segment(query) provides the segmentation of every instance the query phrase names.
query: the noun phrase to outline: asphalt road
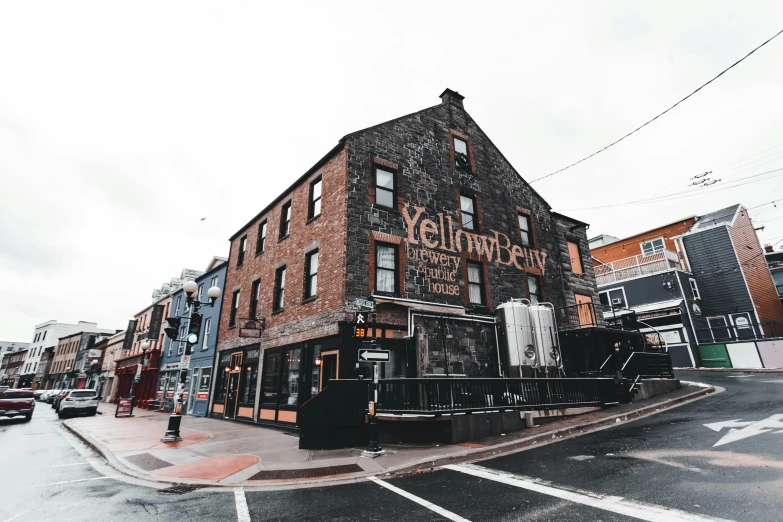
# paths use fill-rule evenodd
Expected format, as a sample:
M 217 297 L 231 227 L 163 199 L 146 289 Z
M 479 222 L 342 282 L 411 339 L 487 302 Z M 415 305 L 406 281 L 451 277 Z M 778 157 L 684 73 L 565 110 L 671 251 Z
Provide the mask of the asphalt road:
M 400 521 L 419 520 L 562 520 L 567 521 L 674 520 L 783 520 L 783 374 L 717 374 L 681 372 L 678 378 L 720 385 L 728 391 L 640 420 L 619 424 L 608 429 L 489 460 L 405 477 L 319 488 L 272 491 L 195 491 L 172 495 L 119 476 L 91 451 L 58 430 L 59 421 L 47 405 L 39 403 L 32 422 L 0 420 L 0 522 L 54 520 L 221 520 L 283 520 Z

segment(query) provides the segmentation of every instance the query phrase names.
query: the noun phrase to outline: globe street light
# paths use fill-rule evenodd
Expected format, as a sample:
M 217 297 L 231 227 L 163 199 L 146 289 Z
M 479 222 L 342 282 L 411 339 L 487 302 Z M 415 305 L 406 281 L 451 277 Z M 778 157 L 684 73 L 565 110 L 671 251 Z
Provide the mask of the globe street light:
M 184 317 L 173 316 L 167 319 L 169 327 L 164 330 L 172 342 L 185 343 L 186 347 L 180 359 L 180 371 L 179 382 L 176 389 L 174 410 L 169 418 L 168 428 L 161 442 L 174 442 L 181 441 L 180 433 L 182 398 L 188 375 L 188 367 L 192 347 L 199 342 L 201 335 L 202 316 L 199 312 L 201 306 L 214 306 L 217 300 L 222 294 L 221 288 L 215 286 L 208 289 L 209 302 L 200 302 L 198 294 L 198 284 L 194 281 L 187 281 L 182 288 L 187 297 L 188 309 L 188 315 Z M 188 319 L 188 326 L 184 341 L 177 340 L 181 319 Z

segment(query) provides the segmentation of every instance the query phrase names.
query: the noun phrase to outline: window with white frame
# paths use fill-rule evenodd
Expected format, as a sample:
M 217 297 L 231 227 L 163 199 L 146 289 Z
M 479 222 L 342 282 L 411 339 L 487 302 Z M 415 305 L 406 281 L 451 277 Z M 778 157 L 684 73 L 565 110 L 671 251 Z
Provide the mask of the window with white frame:
M 692 292 L 694 299 L 698 300 L 701 299 L 700 293 L 698 287 L 697 282 L 694 278 L 689 278 L 689 282 Z
M 218 285 L 218 276 L 215 276 L 211 279 L 210 288 L 219 286 Z
M 644 257 L 648 257 L 658 253 L 663 252 L 664 248 L 664 242 L 663 238 L 657 238 L 652 240 L 646 241 L 641 243 L 642 254 Z
M 208 349 L 208 345 L 209 337 L 211 329 L 211 318 L 206 318 L 204 322 L 204 331 L 203 340 L 202 351 Z

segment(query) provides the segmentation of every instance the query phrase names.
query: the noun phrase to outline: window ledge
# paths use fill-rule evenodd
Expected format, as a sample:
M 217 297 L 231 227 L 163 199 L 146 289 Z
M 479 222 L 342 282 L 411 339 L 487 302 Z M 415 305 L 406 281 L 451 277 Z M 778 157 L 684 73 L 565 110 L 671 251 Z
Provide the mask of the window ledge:
M 265 250 L 263 250 L 259 252 L 256 252 L 254 257 L 258 257 L 259 256 L 265 252 Z
M 284 240 L 290 236 L 290 233 L 283 236 L 278 239 L 278 243 Z
M 284 308 L 280 308 L 280 309 L 275 310 L 271 312 L 271 315 L 276 315 L 282 313 L 284 310 Z
M 237 264 L 235 268 L 239 269 L 240 268 L 244 266 L 244 263 L 240 264 Z
M 322 214 L 319 213 L 319 214 L 310 218 L 306 221 L 306 226 L 310 224 L 312 222 L 318 219 Z
M 316 295 L 302 300 L 300 304 L 304 305 L 317 300 L 318 298 L 318 296 Z
M 235 324 L 233 325 L 229 325 L 228 328 L 229 330 L 237 328 L 237 325 Z

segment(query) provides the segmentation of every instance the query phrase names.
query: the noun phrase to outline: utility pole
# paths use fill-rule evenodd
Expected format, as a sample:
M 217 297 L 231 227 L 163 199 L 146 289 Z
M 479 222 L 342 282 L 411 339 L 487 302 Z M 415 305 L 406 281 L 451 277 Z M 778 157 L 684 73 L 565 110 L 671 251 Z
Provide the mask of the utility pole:
M 369 445 L 367 449 L 363 451 L 362 456 L 373 458 L 387 454 L 381 447 L 378 440 L 379 436 L 379 430 L 376 409 L 378 400 L 379 367 L 377 359 L 373 359 L 373 379 L 372 383 L 373 395 L 373 399 L 369 404 L 368 410 L 369 418 Z M 373 307 L 372 314 L 372 328 L 373 336 L 371 342 L 371 352 L 377 352 L 377 328 L 376 321 L 377 315 Z

